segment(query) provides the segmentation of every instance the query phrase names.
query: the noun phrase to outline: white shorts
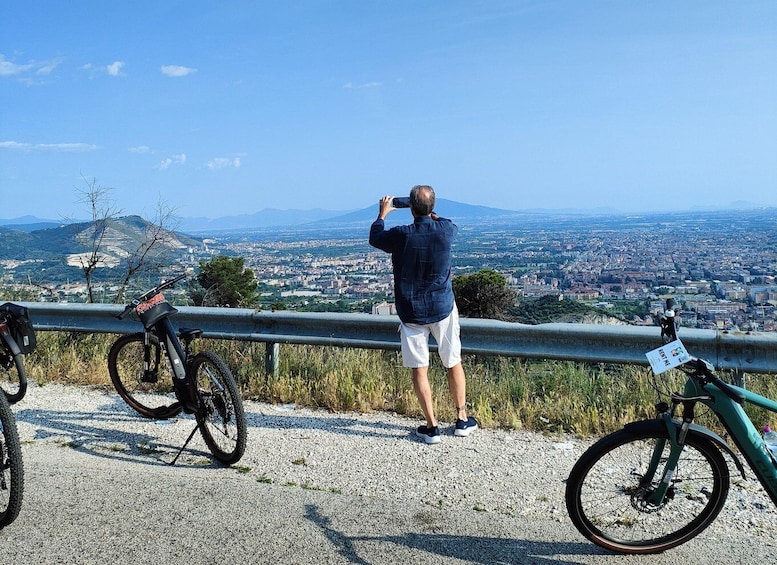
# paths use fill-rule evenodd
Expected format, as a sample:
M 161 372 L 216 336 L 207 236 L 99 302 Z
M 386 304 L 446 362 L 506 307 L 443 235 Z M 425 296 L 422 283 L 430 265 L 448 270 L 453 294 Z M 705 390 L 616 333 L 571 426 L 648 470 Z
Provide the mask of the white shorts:
M 457 308 L 455 304 L 453 310 L 448 317 L 438 322 L 427 324 L 407 324 L 400 322 L 399 332 L 401 337 L 401 348 L 403 360 L 403 366 L 413 368 L 425 367 L 429 365 L 429 336 L 432 335 L 437 343 L 439 356 L 445 368 L 455 367 L 461 360 L 461 349 L 459 317 Z

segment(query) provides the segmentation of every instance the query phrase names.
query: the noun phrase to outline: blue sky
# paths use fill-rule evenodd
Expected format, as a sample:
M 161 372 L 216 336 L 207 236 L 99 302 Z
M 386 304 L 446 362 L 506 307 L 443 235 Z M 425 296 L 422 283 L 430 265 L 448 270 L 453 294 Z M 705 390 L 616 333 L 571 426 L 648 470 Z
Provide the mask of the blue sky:
M 384 194 L 405 195 L 413 184 L 432 184 L 441 198 L 510 209 L 608 207 L 628 211 L 724 206 L 739 200 L 777 207 L 777 1 L 539 1 L 415 0 L 291 1 L 54 1 L 3 2 L 0 31 L 0 219 L 30 214 L 47 218 L 89 216 L 79 194 L 91 181 L 106 189 L 119 211 L 153 216 L 160 202 L 185 217 L 214 217 L 255 212 L 265 208 L 346 210 L 372 205 Z

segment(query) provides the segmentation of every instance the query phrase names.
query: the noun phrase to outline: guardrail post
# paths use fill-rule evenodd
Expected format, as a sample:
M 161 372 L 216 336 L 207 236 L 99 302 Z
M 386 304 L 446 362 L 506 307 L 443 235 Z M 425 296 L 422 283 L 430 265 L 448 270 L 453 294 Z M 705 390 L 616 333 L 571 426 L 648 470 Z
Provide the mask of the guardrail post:
M 746 388 L 745 383 L 745 372 L 740 368 L 736 368 L 732 370 L 732 379 L 735 385 L 742 388 Z
M 266 342 L 265 359 L 265 366 L 267 375 L 277 376 L 279 369 L 279 344 L 274 342 Z

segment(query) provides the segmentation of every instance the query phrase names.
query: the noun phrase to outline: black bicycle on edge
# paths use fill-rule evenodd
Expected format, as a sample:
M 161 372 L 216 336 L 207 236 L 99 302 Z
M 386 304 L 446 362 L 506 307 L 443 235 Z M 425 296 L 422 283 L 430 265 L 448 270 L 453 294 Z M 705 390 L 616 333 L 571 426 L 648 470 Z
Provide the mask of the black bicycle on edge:
M 0 394 L 0 529 L 8 525 L 16 519 L 20 511 L 22 502 L 24 477 L 21 448 L 14 417 L 9 404 L 4 394 Z
M 147 418 L 168 419 L 182 412 L 195 415 L 197 425 L 170 464 L 173 465 L 198 429 L 208 447 L 216 459 L 225 464 L 233 464 L 243 457 L 247 441 L 247 426 L 243 405 L 234 376 L 221 358 L 213 352 L 205 350 L 193 353 L 190 343 L 202 334 L 202 330 L 182 328 L 175 332 L 170 317 L 178 311 L 164 298 L 162 291 L 172 287 L 187 276 L 183 274 L 161 284 L 133 300 L 117 318 L 122 319 L 131 313 L 137 314 L 145 331 L 119 337 L 110 349 L 108 360 L 109 373 L 115 389 L 128 405 Z
M 27 376 L 23 360 L 23 356 L 35 350 L 36 344 L 36 338 L 27 307 L 8 302 L 0 305 L 0 389 L 10 404 L 14 404 L 22 399 L 26 393 L 27 387 Z

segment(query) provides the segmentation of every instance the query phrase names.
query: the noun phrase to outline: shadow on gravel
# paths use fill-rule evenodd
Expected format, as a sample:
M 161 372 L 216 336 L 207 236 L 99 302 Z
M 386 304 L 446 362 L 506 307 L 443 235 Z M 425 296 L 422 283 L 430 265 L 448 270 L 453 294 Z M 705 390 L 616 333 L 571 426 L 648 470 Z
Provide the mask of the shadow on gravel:
M 95 412 L 24 409 L 15 412 L 16 422 L 24 422 L 36 428 L 32 441 L 54 439 L 61 447 L 75 449 L 99 457 L 113 460 L 165 467 L 173 458 L 184 443 L 188 434 L 182 432 L 179 445 L 160 442 L 158 436 L 119 429 L 115 429 L 116 423 L 145 421 L 160 426 L 170 425 L 173 421 L 157 420 L 148 420 L 138 415 L 121 401 L 117 401 L 110 404 L 103 405 Z M 176 463 L 177 467 L 187 466 L 196 467 L 219 466 L 208 451 L 197 450 L 190 444 Z M 191 423 L 191 430 L 197 425 L 193 418 L 184 418 Z
M 357 547 L 358 543 L 389 543 L 413 550 L 478 564 L 519 564 L 548 562 L 556 564 L 575 563 L 580 561 L 566 560 L 559 556 L 575 556 L 607 553 L 591 544 L 571 542 L 538 542 L 529 540 L 427 533 L 409 533 L 397 536 L 348 536 L 332 527 L 330 518 L 322 515 L 316 505 L 306 505 L 306 518 L 318 527 L 340 555 L 351 563 L 359 565 L 370 565 L 369 556 L 360 556 Z
M 356 418 L 340 417 L 311 417 L 297 416 L 290 410 L 288 415 L 274 415 L 247 413 L 246 418 L 249 427 L 278 429 L 299 431 L 303 432 L 307 429 L 316 430 L 324 430 L 328 432 L 350 436 L 355 436 L 380 439 L 392 438 L 404 438 L 413 430 L 382 422 L 365 422 Z

